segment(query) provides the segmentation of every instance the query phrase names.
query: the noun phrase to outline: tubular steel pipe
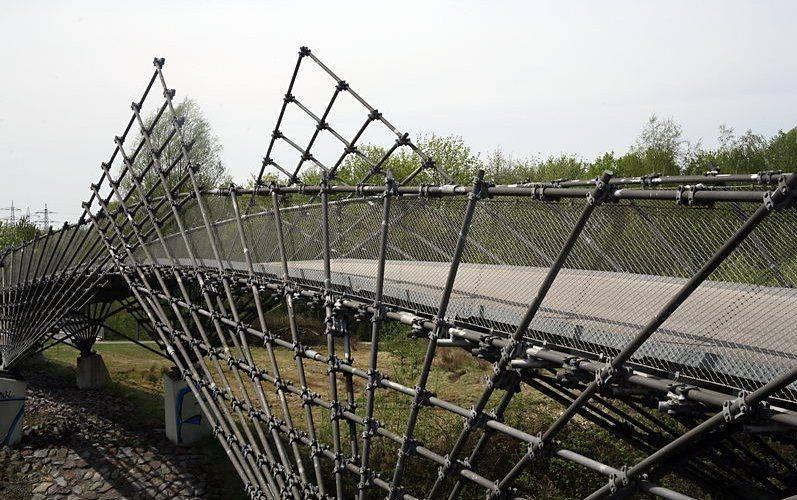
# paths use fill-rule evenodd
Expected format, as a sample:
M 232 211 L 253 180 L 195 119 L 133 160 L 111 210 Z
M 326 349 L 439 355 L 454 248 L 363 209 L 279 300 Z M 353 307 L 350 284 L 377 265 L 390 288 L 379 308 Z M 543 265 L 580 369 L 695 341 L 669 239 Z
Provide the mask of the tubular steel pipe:
M 279 194 L 275 191 L 272 196 L 274 211 L 277 240 L 279 250 L 284 288 L 283 292 L 290 330 L 293 343 L 292 350 L 298 354 L 303 348 L 300 343 L 293 302 L 293 298 L 289 288 L 290 278 L 284 237 L 282 220 L 279 208 Z M 308 396 L 309 386 L 301 356 L 294 355 L 296 367 L 302 390 L 303 402 Z M 319 449 L 312 412 L 310 405 L 303 405 L 305 409 L 305 416 L 314 452 Z M 320 460 L 317 452 L 312 454 L 312 459 L 318 487 L 323 496 L 325 491 Z
M 735 174 L 709 173 L 702 175 L 686 175 L 664 176 L 653 174 L 645 176 L 627 177 L 616 177 L 609 182 L 613 185 L 636 185 L 649 186 L 683 184 L 719 184 L 740 183 L 770 185 L 776 185 L 783 173 L 779 171 L 771 171 L 751 174 Z M 563 187 L 586 186 L 591 185 L 595 180 L 564 180 L 555 182 L 556 185 Z
M 645 326 L 596 377 L 570 406 L 542 435 L 543 444 L 552 440 L 575 415 L 581 406 L 593 396 L 614 374 L 639 348 L 678 308 L 742 242 L 767 216 L 775 207 L 787 202 L 793 195 L 794 184 L 797 184 L 797 177 L 791 176 L 787 185 L 783 180 L 781 186 L 771 194 L 771 204 L 763 203 L 747 220 L 679 290 Z M 533 453 L 526 453 L 523 457 L 501 481 L 499 485 L 504 486 L 511 483 L 534 457 Z M 776 381 L 771 381 L 766 387 Z
M 355 478 L 357 495 L 362 500 L 376 487 L 393 498 L 416 498 L 403 488 L 412 456 L 439 469 L 428 498 L 439 497 L 448 478 L 455 482 L 448 498 L 457 498 L 467 483 L 488 492 L 488 497 L 512 497 L 515 478 L 530 461 L 543 456 L 561 459 L 607 477 L 609 482 L 592 494 L 595 498 L 631 487 L 665 498 L 689 498 L 650 481 L 645 475 L 712 434 L 722 438 L 715 461 L 688 476 L 709 486 L 764 464 L 756 455 L 762 448 L 792 472 L 788 458 L 753 442 L 743 445 L 720 433 L 740 426 L 749 433 L 797 428 L 797 413 L 762 404 L 766 401 L 793 404 L 776 394 L 797 380 L 797 367 L 789 369 L 749 394 L 727 395 L 719 381 L 703 381 L 696 387 L 657 376 L 668 371 L 633 363 L 632 358 L 659 327 L 748 236 L 783 288 L 791 283 L 765 245 L 751 233 L 770 211 L 793 206 L 797 175 L 774 172 L 614 178 L 608 172 L 600 179 L 487 186 L 480 171 L 473 185 L 405 185 L 429 168 L 448 178 L 435 162 L 303 46 L 299 56 L 254 188 L 203 189 L 173 99 L 176 93 L 166 86 L 162 59 L 155 59 L 155 70 L 111 154 L 77 224 L 46 232 L 1 254 L 0 329 L 14 333 L 13 350 L 3 349 L 3 368 L 29 352 L 55 328 L 75 329 L 72 314 L 104 299 L 109 290 L 125 284 L 140 310 L 130 312 L 151 325 L 148 330 L 179 369 L 251 497 L 323 498 L 330 494 L 323 482 L 330 463 L 337 497 L 345 495 L 345 477 Z M 623 207 L 661 206 L 668 202 L 685 208 L 724 203 L 741 215 L 740 202 L 761 205 L 719 249 L 613 359 L 596 361 L 594 351 L 543 342 L 547 332 L 528 330 L 578 239 L 596 249 L 585 230 L 596 204 L 625 201 Z M 463 253 L 469 244 L 489 262 L 504 263 L 503 252 L 467 238 L 480 198 L 508 196 L 511 202 L 544 203 L 558 213 L 557 200 L 589 200 L 556 257 L 496 215 L 485 212 L 532 251 L 549 268 L 521 322 L 508 336 L 446 316 Z M 436 239 L 457 241 L 450 254 L 419 228 L 408 229 L 408 242 L 449 265 L 437 308 L 392 296 L 385 279 L 388 251 L 413 262 L 418 254 L 390 236 L 389 227 L 418 224 L 408 211 L 392 214 L 397 195 L 415 199 L 469 196 L 459 233 L 448 231 Z M 496 361 L 486 388 L 472 409 L 435 397 L 427 388 L 437 347 L 477 349 Z M 631 468 L 618 469 L 562 447 L 556 436 L 578 413 L 649 455 Z M 430 336 L 415 387 L 390 380 L 379 368 L 378 347 L 385 320 L 400 322 Z M 543 435 L 536 436 L 504 422 L 505 412 L 523 382 L 567 408 Z M 443 455 L 415 441 L 423 405 L 442 410 L 466 423 L 449 454 Z M 309 58 L 335 81 L 335 90 L 320 117 L 291 94 L 304 58 Z M 375 287 L 363 293 L 332 282 L 333 251 L 339 259 L 355 258 L 378 244 Z M 487 478 L 476 471 L 493 436 L 500 434 L 529 448 L 504 478 Z M 325 122 L 340 94 L 347 92 L 368 111 L 368 118 L 350 141 Z M 658 419 L 631 398 L 661 394 L 687 402 L 695 414 L 680 416 L 680 422 L 693 427 L 679 437 L 677 427 Z M 326 352 L 301 345 L 298 331 L 296 300 L 323 307 Z M 411 400 L 403 432 L 386 428 L 374 418 L 377 389 Z M 267 217 L 274 217 L 274 228 L 266 227 L 266 254 L 254 262 L 245 221 L 258 196 L 270 195 L 271 205 L 250 222 L 258 231 Z M 422 161 L 398 184 L 388 171 L 385 185 L 367 185 L 401 148 Z M 353 365 L 351 319 L 370 319 L 371 342 L 367 369 Z M 355 147 L 370 125 L 388 128 L 396 140 L 373 161 Z M 286 137 L 279 128 L 291 103 L 317 126 L 309 140 Z M 261 294 L 285 306 L 291 338 L 285 339 L 268 330 Z M 371 168 L 357 186 L 330 185 L 342 163 L 353 154 Z M 373 463 L 374 437 L 399 450 L 390 482 L 380 475 Z M 345 147 L 335 164 L 313 158 L 313 148 L 324 129 Z M 328 398 L 312 392 L 304 366 L 327 367 Z M 298 163 L 281 167 L 271 156 L 279 139 L 301 154 Z M 156 81 L 160 82 L 164 99 L 146 124 L 140 112 Z M 323 280 L 313 271 L 291 279 L 290 260 L 323 261 Z M 293 354 L 298 385 L 282 377 L 275 348 Z M 263 189 L 262 176 L 269 165 L 288 175 L 289 185 Z M 373 201 L 357 205 L 362 197 L 381 198 L 381 225 L 376 232 L 366 227 Z M 320 185 L 299 185 L 305 163 L 325 171 Z M 353 214 L 330 239 L 330 206 Z M 331 419 L 331 446 L 321 442 L 314 418 L 321 414 Z M 219 196 L 234 215 L 213 218 L 206 196 Z M 271 367 L 259 369 L 250 348 L 251 341 L 262 341 Z M 291 220 L 306 210 L 320 210 L 322 220 L 317 228 Z M 288 398 L 303 405 L 305 428 L 294 424 Z M 364 384 L 365 412 L 357 412 L 354 379 Z M 273 414 L 263 387 L 273 386 L 282 417 Z M 750 483 L 777 492 L 780 472 L 770 480 L 758 479 Z M 616 271 L 624 267 L 600 248 L 594 253 Z M 172 123 L 162 143 L 155 144 L 154 126 Z M 504 390 L 494 415 L 485 411 L 497 388 Z M 573 372 L 564 382 L 546 373 L 562 366 Z M 466 444 L 477 426 L 484 429 L 464 460 Z M 126 149 L 125 142 L 136 124 L 142 139 Z M 341 422 L 347 427 L 351 449 L 344 451 Z M 437 219 L 445 214 L 427 204 L 425 215 Z M 294 193 L 300 204 L 283 208 L 282 201 Z M 170 145 L 179 150 L 174 161 L 162 156 Z M 684 264 L 675 246 L 666 245 L 671 258 Z M 661 244 L 665 237 L 639 212 Z M 695 417 L 722 407 L 696 427 Z M 251 197 L 244 214 L 239 205 L 239 195 Z M 113 162 L 121 156 L 122 166 L 115 180 Z M 293 238 L 313 243 L 306 253 Z M 226 245 L 235 232 L 241 247 Z M 672 441 L 661 448 L 659 431 Z M 342 337 L 343 353 L 337 353 L 336 337 Z M 345 385 L 345 396 L 339 394 L 339 373 Z M 302 463 L 313 462 L 313 477 Z M 240 249 L 244 262 L 232 262 Z M 777 190 L 762 190 L 778 181 Z M 363 430 L 360 450 L 357 430 Z M 606 398 L 597 392 L 607 386 Z
M 363 438 L 360 481 L 357 486 L 359 500 L 365 500 L 365 491 L 372 479 L 369 467 L 371 444 L 371 439 L 375 431 L 375 423 L 373 419 L 375 391 L 380 380 L 377 363 L 380 332 L 383 320 L 383 308 L 382 299 L 384 280 L 392 198 L 395 194 L 395 182 L 390 172 L 388 172 L 383 200 L 382 217 L 377 271 L 373 305 L 374 310 L 371 317 L 371 341 L 369 359 L 368 382 L 366 389 L 366 416 L 364 420 L 365 428 L 363 432 Z
M 473 413 L 462 430 L 448 455 L 450 464 L 456 463 L 470 434 L 478 421 L 483 414 L 486 406 L 497 385 L 505 374 L 516 349 L 517 344 L 534 318 L 542 303 L 594 210 L 596 205 L 603 200 L 607 187 L 606 183 L 614 173 L 607 171 L 591 192 L 579 217 L 558 255 L 539 287 L 536 294 L 508 343 L 502 350 L 500 359 L 496 362 L 493 372 L 485 389 L 474 406 Z M 439 469 L 438 476 L 429 493 L 427 498 L 435 498 L 451 470 L 451 465 Z
M 702 189 L 684 185 L 684 189 L 677 190 L 667 189 L 642 189 L 620 188 L 607 190 L 608 198 L 616 200 L 658 200 L 671 201 L 686 200 L 684 193 L 688 194 L 694 204 L 722 202 L 760 203 L 766 191 Z M 591 189 L 542 186 L 503 185 L 489 187 L 487 191 L 489 196 L 512 196 L 551 200 L 566 199 L 582 199 L 592 193 Z M 420 194 L 433 197 L 466 196 L 471 192 L 472 187 L 455 185 L 445 186 L 402 186 L 397 187 L 397 193 L 404 195 Z M 335 185 L 328 188 L 330 194 L 353 194 L 365 196 L 381 195 L 385 190 L 384 186 L 372 185 Z M 276 186 L 271 188 L 285 194 L 290 193 L 316 195 L 320 193 L 320 187 L 309 185 L 294 185 L 292 186 Z M 262 195 L 262 191 L 255 189 L 242 189 L 238 192 L 243 194 Z M 220 190 L 207 190 L 207 194 L 220 194 Z
M 338 396 L 335 343 L 334 297 L 332 293 L 331 262 L 331 254 L 329 230 L 329 204 L 328 193 L 326 189 L 322 189 L 321 196 L 322 220 L 322 236 L 324 275 L 324 294 L 325 332 L 329 356 L 328 381 L 331 401 L 330 410 L 330 418 L 332 422 L 332 434 L 334 459 L 334 471 L 336 486 L 336 498 L 343 498 L 344 494 L 343 485 L 343 472 L 345 465 L 342 453 L 340 430 L 340 405 Z M 328 187 L 328 181 L 325 174 L 322 179 L 322 188 Z M 332 104 L 331 103 L 324 115 L 325 118 Z
M 560 458 L 578 463 L 604 475 L 610 475 L 615 469 L 570 450 L 560 449 L 553 453 Z M 528 434 L 493 420 L 487 420 L 488 429 L 499 431 L 517 439 L 531 444 L 536 442 L 537 438 Z M 463 467 L 459 474 L 488 488 L 495 490 L 497 486 L 492 482 Z M 463 416 L 471 414 L 468 410 L 442 401 L 436 398 L 430 398 L 430 404 L 444 408 Z M 436 453 L 421 446 L 417 446 L 416 453 L 441 465 L 446 462 L 445 458 Z M 379 384 L 384 387 L 395 390 L 411 396 L 415 394 L 414 390 L 396 383 L 382 379 Z M 260 377 L 272 383 L 276 380 L 265 372 L 260 372 L 242 362 L 238 367 L 254 376 Z M 375 433 L 397 443 L 403 442 L 403 438 L 379 426 Z M 199 343 L 200 348 L 225 361 L 232 359 L 229 355 L 223 352 L 214 352 L 210 345 Z M 360 417 L 351 412 L 343 412 L 343 418 L 349 419 L 362 426 L 366 426 L 364 417 Z M 324 359 L 323 355 L 308 349 L 303 355 L 308 359 L 320 361 Z M 329 409 L 332 405 L 315 394 L 312 398 L 312 403 Z M 350 368 L 343 368 L 350 370 L 359 377 L 367 379 L 368 373 Z M 275 343 L 289 350 L 292 344 L 275 339 Z M 303 391 L 289 386 L 288 391 L 297 396 L 301 396 Z M 187 341 L 191 338 L 185 334 L 177 334 Z M 252 329 L 249 333 L 264 335 Z M 210 311 L 200 311 L 204 314 L 210 315 Z M 234 400 L 234 396 L 226 396 L 227 399 Z M 305 440 L 305 445 L 309 446 L 311 441 Z M 244 408 L 246 402 L 239 402 Z M 327 455 L 331 460 L 334 456 Z M 283 429 L 288 432 L 288 426 Z M 180 306 L 186 307 L 187 303 Z
M 389 498 L 393 500 L 400 491 L 405 462 L 409 455 L 409 448 L 415 444 L 413 439 L 415 428 L 420 410 L 428 396 L 426 388 L 436 350 L 438 338 L 443 334 L 445 325 L 444 321 L 460 263 L 467 239 L 470 226 L 476 208 L 476 204 L 484 195 L 484 170 L 479 170 L 474 180 L 474 186 L 467 205 L 459 235 L 448 272 L 446 282 L 440 300 L 437 314 L 434 321 L 438 325 L 429 336 L 429 340 L 418 382 L 415 389 L 416 393 L 412 403 L 402 444 L 392 479 Z

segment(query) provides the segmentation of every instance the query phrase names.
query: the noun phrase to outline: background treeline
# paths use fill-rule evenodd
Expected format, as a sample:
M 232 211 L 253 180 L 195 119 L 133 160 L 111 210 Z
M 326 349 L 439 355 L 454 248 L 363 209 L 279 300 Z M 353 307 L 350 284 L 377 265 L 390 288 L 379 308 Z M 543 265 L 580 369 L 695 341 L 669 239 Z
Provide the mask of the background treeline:
M 662 119 L 654 115 L 650 118 L 626 153 L 607 152 L 593 159 L 586 159 L 576 154 L 564 153 L 545 157 L 537 156 L 520 157 L 509 155 L 500 149 L 484 154 L 475 152 L 461 137 L 430 134 L 421 136 L 416 141 L 419 147 L 433 158 L 457 183 L 469 183 L 476 169 L 484 168 L 490 180 L 497 183 L 514 183 L 526 181 L 548 181 L 560 179 L 594 178 L 607 169 L 613 169 L 618 176 L 635 176 L 656 173 L 664 175 L 699 174 L 719 168 L 723 173 L 753 173 L 772 170 L 793 171 L 797 169 L 797 128 L 779 132 L 769 137 L 749 131 L 739 134 L 729 127 L 719 126 L 718 145 L 714 148 L 704 147 L 701 141 L 691 142 L 684 137 L 682 127 L 671 119 Z M 360 148 L 368 159 L 351 156 L 341 167 L 337 178 L 354 185 L 362 180 L 385 153 L 386 148 L 369 145 Z M 386 163 L 397 179 L 403 179 L 420 165 L 418 157 L 406 148 L 395 153 Z M 301 180 L 307 184 L 316 184 L 320 176 L 318 171 L 306 170 Z M 430 170 L 418 177 L 418 182 L 440 181 Z
M 701 141 L 692 142 L 685 138 L 682 127 L 670 118 L 664 119 L 652 115 L 626 153 L 606 152 L 591 160 L 570 152 L 547 156 L 512 156 L 499 148 L 487 153 L 475 152 L 461 137 L 425 134 L 415 138 L 415 143 L 427 154 L 458 184 L 469 184 L 476 170 L 483 167 L 488 179 L 499 184 L 565 179 L 594 178 L 607 169 L 613 170 L 617 176 L 700 174 L 717 169 L 724 173 L 754 173 L 773 170 L 797 171 L 797 127 L 768 136 L 748 131 L 739 134 L 727 126 L 720 126 L 717 147 L 705 148 Z M 203 187 L 210 188 L 229 185 L 232 177 L 221 160 L 222 146 L 196 101 L 187 98 L 178 105 L 178 114 L 186 117 L 184 128 L 194 161 L 203 167 L 198 179 Z M 355 184 L 364 180 L 389 149 L 385 146 L 366 144 L 359 148 L 365 157 L 349 155 L 336 174 L 339 182 Z M 405 179 L 421 165 L 421 158 L 408 148 L 399 148 L 381 167 L 390 170 L 398 180 Z M 36 227 L 24 218 L 13 224 L 0 222 L 0 250 L 30 240 L 36 232 Z M 300 178 L 304 184 L 318 184 L 321 172 L 307 162 Z M 432 169 L 427 169 L 415 178 L 413 184 L 446 182 Z M 179 148 L 171 142 L 162 154 L 164 164 L 179 163 Z M 152 137 L 166 141 L 170 125 L 162 120 L 153 129 Z M 150 158 L 141 154 L 134 167 L 139 172 L 146 168 Z M 146 189 L 158 182 L 150 175 L 143 181 Z M 126 176 L 122 185 L 125 192 L 133 187 Z M 262 180 L 267 183 L 277 178 L 272 173 Z M 380 183 L 380 176 L 370 176 L 369 182 Z M 253 181 L 249 179 L 238 183 L 252 186 Z M 176 176 L 184 174 L 179 167 Z
M 37 232 L 36 226 L 26 218 L 22 217 L 13 223 L 7 222 L 0 222 L 0 253 L 4 248 L 17 246 L 24 242 L 33 239 Z

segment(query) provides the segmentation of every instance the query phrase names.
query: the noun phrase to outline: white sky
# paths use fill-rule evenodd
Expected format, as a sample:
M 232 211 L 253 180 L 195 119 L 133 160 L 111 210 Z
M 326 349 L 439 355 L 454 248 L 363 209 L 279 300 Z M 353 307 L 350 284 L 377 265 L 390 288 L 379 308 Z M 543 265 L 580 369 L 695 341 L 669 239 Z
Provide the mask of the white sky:
M 516 156 L 570 152 L 590 158 L 606 150 L 625 151 L 652 112 L 679 121 L 690 139 L 714 145 L 719 124 L 768 134 L 795 126 L 797 60 L 794 56 L 797 2 L 571 2 L 567 6 L 552 2 L 272 2 L 133 2 L 125 9 L 115 3 L 3 1 L 0 22 L 0 208 L 14 203 L 37 211 L 46 201 L 59 220 L 76 218 L 93 182 L 130 114 L 129 103 L 140 95 L 156 55 L 167 57 L 166 74 L 170 86 L 197 99 L 224 145 L 224 161 L 239 182 L 259 166 L 300 45 L 306 45 L 400 128 L 413 133 L 459 134 L 477 151 L 487 152 L 497 147 Z

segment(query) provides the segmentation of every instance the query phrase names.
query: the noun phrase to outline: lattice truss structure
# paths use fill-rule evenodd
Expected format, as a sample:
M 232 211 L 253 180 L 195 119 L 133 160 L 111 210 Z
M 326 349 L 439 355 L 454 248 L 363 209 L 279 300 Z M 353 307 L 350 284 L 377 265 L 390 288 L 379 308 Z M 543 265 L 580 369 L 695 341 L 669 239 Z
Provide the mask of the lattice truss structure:
M 261 168 L 252 187 L 206 188 L 163 73 L 164 59 L 155 59 L 155 70 L 116 144 L 78 224 L 44 234 L 3 257 L 2 358 L 7 367 L 34 348 L 101 322 L 114 309 L 98 303 L 113 302 L 131 311 L 170 357 L 195 395 L 252 498 L 454 498 L 475 495 L 502 498 L 533 496 L 524 478 L 554 460 L 568 462 L 603 481 L 591 498 L 639 491 L 665 498 L 689 498 L 663 485 L 673 470 L 708 493 L 786 495 L 797 489 L 793 442 L 797 416 L 797 290 L 795 176 L 777 172 L 743 175 L 614 178 L 610 172 L 595 180 L 494 186 L 479 172 L 470 185 L 447 184 L 446 166 L 434 161 L 307 49 L 302 48 Z M 437 393 L 456 384 L 433 376 L 436 360 L 451 351 L 465 352 L 493 368 L 475 398 L 467 393 L 445 398 Z M 564 430 L 587 420 L 637 450 L 637 463 L 611 465 L 567 442 Z M 413 370 L 391 373 L 380 343 L 400 325 L 410 333 L 402 342 L 422 346 Z M 543 428 L 528 428 L 508 415 L 529 412 L 529 387 L 563 405 Z M 299 93 L 302 78 L 324 77 L 333 97 L 318 106 Z M 427 422 L 443 422 L 454 440 L 444 448 L 420 441 L 418 430 Z M 322 316 L 325 347 L 310 347 L 299 324 L 314 314 Z M 417 165 L 405 179 L 394 179 L 386 167 L 399 155 Z M 338 173 L 353 166 L 363 169 L 359 184 L 338 182 Z M 287 316 L 285 332 L 269 326 L 274 310 Z M 154 137 L 157 123 L 169 123 L 167 136 Z M 420 470 L 437 470 L 432 480 L 417 481 Z M 357 328 L 367 330 L 370 343 L 357 342 Z M 349 112 L 335 114 L 348 101 Z

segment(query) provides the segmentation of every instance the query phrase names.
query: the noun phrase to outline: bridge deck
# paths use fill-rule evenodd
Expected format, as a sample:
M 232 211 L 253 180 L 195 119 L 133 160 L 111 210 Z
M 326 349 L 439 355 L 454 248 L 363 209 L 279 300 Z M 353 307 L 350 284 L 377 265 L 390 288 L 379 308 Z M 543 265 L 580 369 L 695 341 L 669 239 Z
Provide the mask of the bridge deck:
M 787 328 L 796 321 L 797 289 L 706 281 L 632 358 L 636 364 L 740 389 L 740 378 L 756 387 L 797 363 L 797 338 L 777 334 L 779 325 Z M 532 337 L 590 352 L 610 355 L 628 342 L 661 307 L 687 280 L 680 278 L 564 268 L 530 328 Z M 459 270 L 447 316 L 465 324 L 507 332 L 518 323 L 546 272 L 546 268 L 463 263 Z M 449 263 L 390 260 L 386 262 L 384 294 L 386 303 L 403 309 L 435 312 L 449 267 Z M 332 282 L 342 292 L 369 300 L 374 287 L 377 265 L 373 259 L 332 259 Z M 323 287 L 323 260 L 289 262 L 289 272 L 292 278 Z M 281 265 L 277 262 L 255 263 L 255 270 L 266 275 L 281 276 Z M 245 271 L 245 262 L 224 261 L 229 270 Z M 794 385 L 781 397 L 796 400 L 797 389 Z M 181 265 L 189 265 L 188 259 L 179 259 Z

